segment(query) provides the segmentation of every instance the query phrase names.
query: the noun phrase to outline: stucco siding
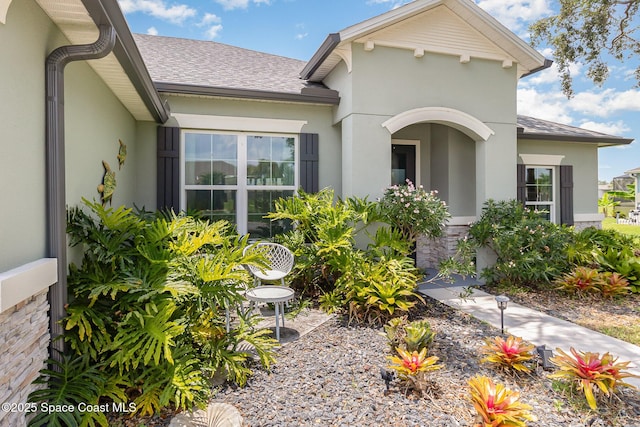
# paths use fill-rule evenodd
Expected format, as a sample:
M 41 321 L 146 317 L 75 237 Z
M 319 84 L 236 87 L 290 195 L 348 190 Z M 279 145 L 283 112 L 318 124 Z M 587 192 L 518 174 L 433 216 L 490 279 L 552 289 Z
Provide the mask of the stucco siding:
M 82 198 L 100 200 L 101 195 L 97 192 L 97 187 L 102 181 L 104 173 L 103 160 L 107 162 L 116 175 L 117 187 L 112 198 L 112 206 L 138 204 L 136 197 L 136 171 L 138 162 L 136 132 L 136 121 L 104 83 L 85 62 L 73 62 L 65 68 L 65 129 L 67 206 L 74 206 L 82 203 Z M 117 157 L 119 149 L 119 139 L 127 146 L 127 155 L 125 163 L 120 170 Z
M 598 212 L 597 208 L 598 192 L 598 150 L 595 144 L 568 143 L 547 141 L 525 140 L 518 140 L 518 155 L 523 154 L 536 154 L 557 155 L 564 156 L 561 162 L 562 165 L 573 165 L 574 201 L 574 214 L 594 214 Z M 518 157 L 518 163 L 523 163 L 521 158 Z
M 4 207 L 0 213 L 0 271 L 5 271 L 45 256 L 46 249 L 45 234 L 46 230 L 45 159 L 44 143 L 45 125 L 45 90 L 44 67 L 46 55 L 53 44 L 62 40 L 56 28 L 39 7 L 31 0 L 13 1 L 9 8 L 5 25 L 0 23 L 0 93 L 2 97 L 0 104 L 0 116 L 2 120 L 2 141 L 0 145 L 0 169 L 3 183 L 0 187 L 0 198 Z

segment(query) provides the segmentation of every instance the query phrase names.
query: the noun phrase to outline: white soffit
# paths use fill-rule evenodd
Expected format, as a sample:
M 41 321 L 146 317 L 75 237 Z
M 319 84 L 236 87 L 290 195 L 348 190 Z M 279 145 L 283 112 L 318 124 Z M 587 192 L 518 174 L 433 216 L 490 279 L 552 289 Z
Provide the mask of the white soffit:
M 10 5 L 12 0 L 0 0 L 0 24 L 5 24 L 6 22 L 6 16 Z
M 555 166 L 559 166 L 564 158 L 564 155 L 533 154 L 519 154 L 520 157 L 525 165 L 534 165 Z
M 70 44 L 88 44 L 96 41 L 99 34 L 97 27 L 80 0 L 36 0 L 40 6 L 58 27 L 68 40 Z M 126 73 L 113 53 L 104 58 L 86 61 L 94 70 L 134 117 L 138 120 L 152 121 L 153 118 Z

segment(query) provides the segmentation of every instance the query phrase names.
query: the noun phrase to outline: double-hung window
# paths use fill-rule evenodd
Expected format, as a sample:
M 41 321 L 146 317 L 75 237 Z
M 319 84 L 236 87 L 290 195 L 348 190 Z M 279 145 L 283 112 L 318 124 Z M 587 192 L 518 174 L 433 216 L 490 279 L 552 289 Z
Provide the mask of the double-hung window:
M 289 197 L 295 193 L 298 183 L 298 139 L 296 135 L 286 135 L 183 130 L 182 147 L 184 160 L 182 177 L 183 187 L 182 208 L 188 211 L 199 211 L 204 216 L 212 220 L 224 219 L 236 224 L 240 234 L 248 233 L 253 237 L 267 237 L 281 231 L 282 224 L 273 223 L 263 217 L 273 209 L 274 201 L 281 197 Z
M 552 222 L 556 222 L 555 212 L 556 210 L 556 200 L 554 188 L 554 168 L 549 166 L 532 166 L 526 168 L 526 197 L 525 204 L 534 210 L 541 211 L 543 217 Z

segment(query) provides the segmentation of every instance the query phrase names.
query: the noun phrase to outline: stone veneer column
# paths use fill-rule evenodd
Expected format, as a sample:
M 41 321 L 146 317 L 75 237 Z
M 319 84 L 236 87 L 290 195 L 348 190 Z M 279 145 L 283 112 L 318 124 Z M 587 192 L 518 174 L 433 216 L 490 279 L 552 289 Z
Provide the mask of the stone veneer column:
M 418 238 L 417 245 L 417 254 L 416 265 L 420 268 L 437 268 L 441 261 L 455 254 L 458 240 L 463 239 L 468 233 L 469 225 L 449 225 L 445 228 L 443 236 L 435 239 L 429 239 L 423 235 Z
M 50 337 L 48 312 L 47 289 L 21 302 L 0 314 L 0 403 L 23 404 L 27 402 L 28 395 L 37 388 L 32 383 L 38 376 L 40 371 L 45 365 L 48 355 L 48 349 Z M 20 411 L 15 412 L 0 410 L 0 425 L 8 427 L 22 427 L 27 425 L 25 413 Z

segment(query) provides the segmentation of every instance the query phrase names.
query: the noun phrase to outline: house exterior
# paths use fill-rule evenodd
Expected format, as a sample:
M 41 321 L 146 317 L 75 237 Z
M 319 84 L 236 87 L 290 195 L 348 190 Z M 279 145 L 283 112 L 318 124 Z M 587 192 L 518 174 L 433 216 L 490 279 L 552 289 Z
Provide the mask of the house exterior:
M 636 185 L 635 186 L 635 192 L 636 190 L 634 204 L 635 209 L 639 209 L 640 207 L 640 189 L 639 185 L 640 181 L 640 167 L 638 167 L 625 172 L 625 175 L 630 175 L 633 179 L 632 184 Z
M 550 220 L 580 226 L 597 225 L 597 148 L 627 143 L 631 140 L 516 115 L 516 88 L 518 80 L 549 66 L 550 62 L 469 0 L 419 0 L 328 36 L 308 63 L 212 42 L 131 34 L 115 0 L 0 0 L 0 111 L 4 122 L 0 161 L 3 202 L 0 225 L 0 342 L 6 351 L 0 356 L 0 401 L 24 402 L 34 379 L 47 356 L 51 339 L 63 333 L 57 321 L 64 315 L 67 264 L 77 256 L 66 247 L 65 207 L 79 205 L 83 197 L 100 199 L 96 188 L 103 180 L 105 161 L 116 174 L 117 185 L 112 204 L 202 210 L 211 217 L 235 221 L 239 232 L 259 237 L 274 233 L 274 225 L 262 219 L 275 198 L 294 194 L 299 187 L 311 192 L 331 186 L 339 196 L 380 196 L 388 185 L 409 179 L 430 189 L 437 189 L 453 215 L 443 242 L 421 242 L 417 263 L 428 267 L 450 250 L 454 241 L 479 214 L 486 199 L 520 199 L 533 207 L 548 210 Z M 22 414 L 0 412 L 1 425 L 24 425 Z M 127 145 L 126 163 L 118 167 L 119 140 Z

